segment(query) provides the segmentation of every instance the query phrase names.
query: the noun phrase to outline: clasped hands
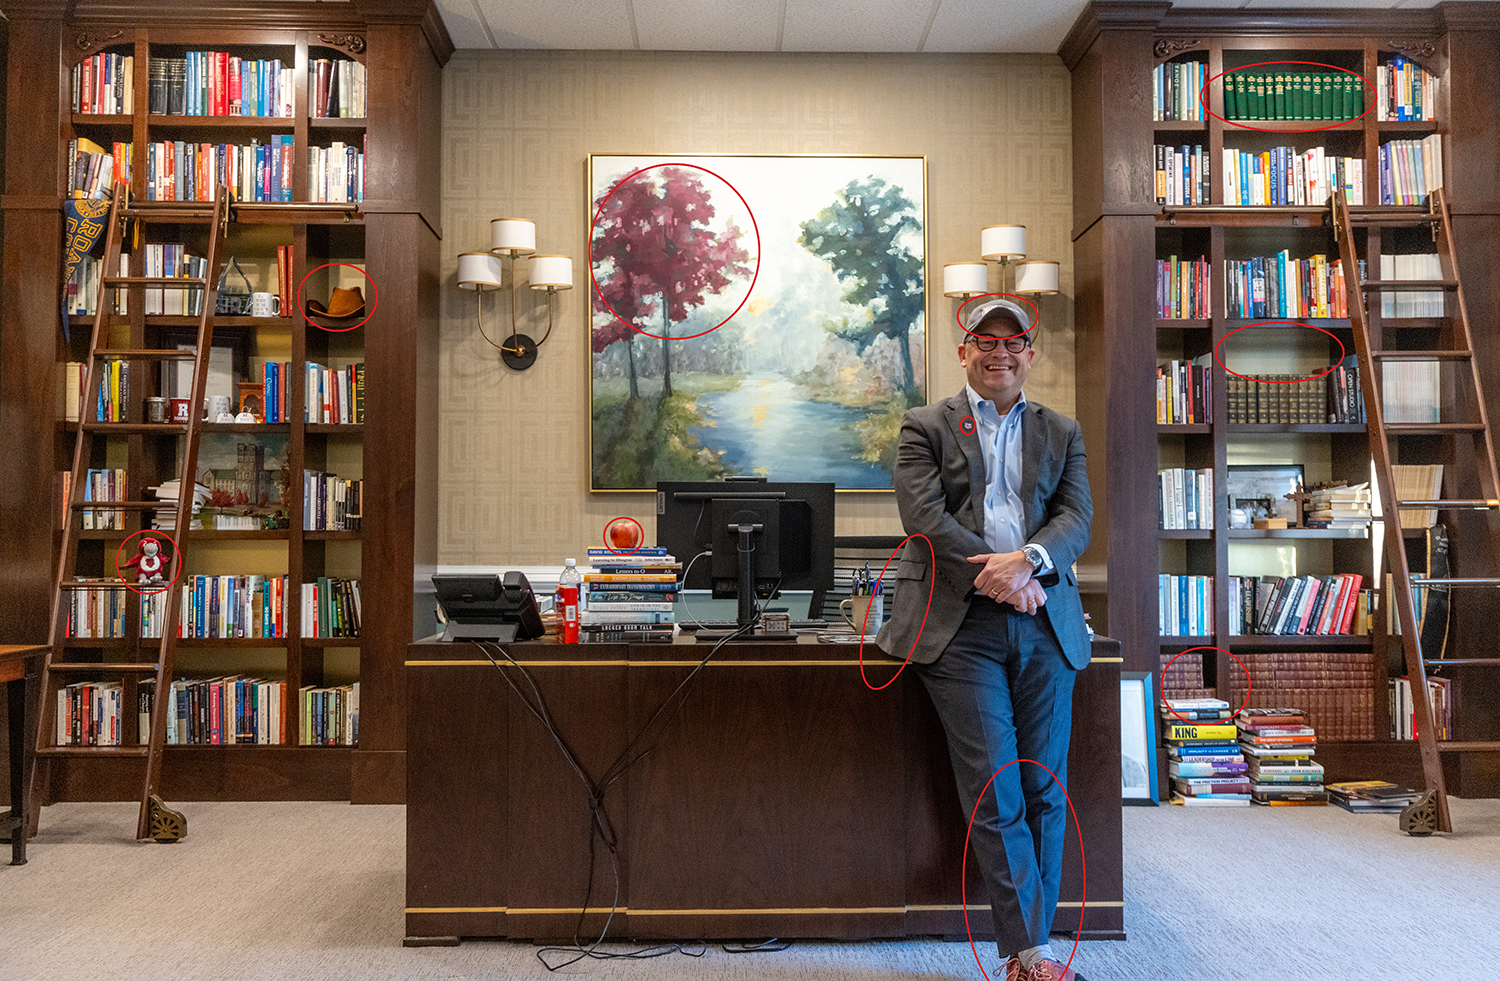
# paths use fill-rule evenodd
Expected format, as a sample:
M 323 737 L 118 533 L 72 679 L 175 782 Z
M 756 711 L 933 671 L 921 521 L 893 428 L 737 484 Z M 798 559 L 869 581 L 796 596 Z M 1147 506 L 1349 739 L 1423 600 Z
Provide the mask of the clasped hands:
M 1034 615 L 1047 601 L 1042 586 L 1032 577 L 1033 565 L 1022 550 L 1017 552 L 982 554 L 966 557 L 970 563 L 982 563 L 985 567 L 977 574 L 974 585 L 978 592 L 999 602 L 1008 603 L 1018 611 Z

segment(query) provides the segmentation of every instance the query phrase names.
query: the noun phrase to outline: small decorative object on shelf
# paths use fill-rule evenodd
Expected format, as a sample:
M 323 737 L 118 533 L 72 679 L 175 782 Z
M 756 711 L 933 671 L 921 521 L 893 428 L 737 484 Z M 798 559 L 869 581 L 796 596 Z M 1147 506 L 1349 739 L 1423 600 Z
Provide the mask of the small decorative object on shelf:
M 168 557 L 162 543 L 157 538 L 148 535 L 142 537 L 138 544 L 136 554 L 126 562 L 126 566 L 136 568 L 138 583 L 159 583 L 164 581 L 163 572 Z

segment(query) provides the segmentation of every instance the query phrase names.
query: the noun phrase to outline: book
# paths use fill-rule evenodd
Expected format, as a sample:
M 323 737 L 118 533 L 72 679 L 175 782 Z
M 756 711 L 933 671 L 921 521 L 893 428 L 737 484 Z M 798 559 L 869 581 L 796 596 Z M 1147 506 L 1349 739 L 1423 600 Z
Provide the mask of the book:
M 1237 727 L 1231 724 L 1192 724 L 1174 723 L 1167 727 L 1165 736 L 1168 740 L 1175 741 L 1227 740 L 1237 738 Z
M 1185 806 L 1250 806 L 1250 793 L 1236 794 L 1210 795 L 1191 795 L 1185 796 L 1174 791 L 1171 800 L 1172 805 Z

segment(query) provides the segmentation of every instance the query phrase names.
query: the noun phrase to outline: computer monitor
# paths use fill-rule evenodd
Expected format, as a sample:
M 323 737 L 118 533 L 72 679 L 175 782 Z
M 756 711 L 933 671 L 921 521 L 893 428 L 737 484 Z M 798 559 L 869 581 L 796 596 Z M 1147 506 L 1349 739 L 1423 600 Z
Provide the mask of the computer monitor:
M 664 481 L 657 484 L 657 542 L 686 565 L 699 553 L 709 551 L 712 558 L 694 563 L 683 583 L 683 588 L 710 589 L 715 598 L 739 598 L 739 623 L 751 622 L 755 598 L 770 599 L 776 589 L 809 590 L 813 592 L 811 611 L 820 611 L 825 593 L 834 586 L 834 484 L 817 482 L 779 482 L 757 478 L 694 482 Z
M 437 598 L 446 619 L 446 627 L 441 639 L 445 641 L 464 640 L 493 640 L 503 643 L 542 636 L 544 630 L 532 588 L 524 574 L 517 570 L 500 575 L 433 575 L 432 580 Z

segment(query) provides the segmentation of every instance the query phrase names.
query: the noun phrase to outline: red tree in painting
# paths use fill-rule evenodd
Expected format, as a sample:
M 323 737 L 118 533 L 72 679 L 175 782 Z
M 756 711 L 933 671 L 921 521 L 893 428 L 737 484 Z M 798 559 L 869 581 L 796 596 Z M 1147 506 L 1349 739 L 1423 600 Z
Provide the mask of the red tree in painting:
M 596 352 L 621 339 L 626 341 L 631 363 L 631 395 L 636 395 L 632 338 L 642 319 L 660 310 L 663 365 L 663 396 L 671 395 L 671 328 L 737 278 L 749 275 L 748 252 L 740 245 L 741 229 L 730 223 L 721 233 L 707 226 L 716 213 L 710 195 L 697 176 L 681 168 L 669 167 L 635 176 L 609 194 L 595 223 L 592 254 L 599 289 L 593 303 L 597 312 L 606 300 L 620 318 L 594 331 L 593 347 Z M 607 263 L 607 275 L 598 275 L 601 264 Z

